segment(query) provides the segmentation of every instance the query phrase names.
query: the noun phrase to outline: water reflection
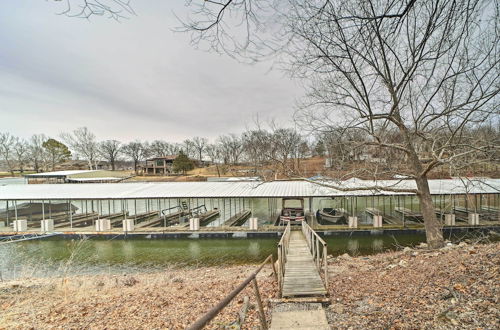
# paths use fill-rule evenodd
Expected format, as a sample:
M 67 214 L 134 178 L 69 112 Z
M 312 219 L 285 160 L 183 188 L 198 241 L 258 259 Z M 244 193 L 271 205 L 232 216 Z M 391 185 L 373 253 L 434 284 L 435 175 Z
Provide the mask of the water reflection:
M 133 260 L 136 254 L 136 250 L 132 241 L 128 241 L 123 244 L 122 249 L 124 257 L 127 260 Z
M 372 247 L 373 251 L 377 251 L 375 252 L 382 251 L 384 248 L 384 241 L 381 239 L 377 238 L 375 239 L 374 239 L 372 243 Z
M 98 239 L 76 240 L 64 240 L 54 239 L 28 241 L 0 246 L 0 270 L 4 279 L 30 274 L 34 276 L 48 276 L 62 271 L 75 273 L 128 272 L 164 269 L 165 266 L 190 267 L 258 263 L 265 259 L 270 253 L 276 255 L 277 239 L 182 239 L 160 240 L 146 239 L 124 240 L 106 240 Z M 405 235 L 393 236 L 383 235 L 381 236 L 361 236 L 353 238 L 340 236 L 330 237 L 325 237 L 328 247 L 328 253 L 335 256 L 347 253 L 354 255 L 366 255 L 389 249 L 395 249 L 399 246 L 409 246 L 418 244 L 426 239 L 424 235 Z
M 352 255 L 357 255 L 359 250 L 359 244 L 358 240 L 354 239 L 352 239 L 347 242 L 347 249 L 350 253 Z
M 256 242 L 251 242 L 248 247 L 248 254 L 252 256 L 256 256 L 260 255 L 260 245 Z
M 201 252 L 200 246 L 198 242 L 191 242 L 190 244 L 189 242 L 189 247 L 190 257 L 193 258 L 197 258 L 200 256 L 200 252 Z

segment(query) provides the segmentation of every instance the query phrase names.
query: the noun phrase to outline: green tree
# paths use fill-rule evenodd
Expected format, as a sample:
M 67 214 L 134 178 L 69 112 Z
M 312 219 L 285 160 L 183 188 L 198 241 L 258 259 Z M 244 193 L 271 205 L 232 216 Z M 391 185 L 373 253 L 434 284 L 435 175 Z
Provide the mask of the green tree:
M 181 172 L 184 174 L 188 171 L 194 169 L 194 165 L 193 161 L 189 159 L 187 155 L 182 151 L 180 151 L 176 159 L 174 160 L 173 165 L 173 171 L 176 172 Z
M 42 144 L 42 145 L 46 150 L 50 156 L 52 166 L 52 170 L 55 170 L 55 165 L 68 159 L 71 157 L 71 153 L 66 145 L 54 139 L 50 138 L 49 139 Z

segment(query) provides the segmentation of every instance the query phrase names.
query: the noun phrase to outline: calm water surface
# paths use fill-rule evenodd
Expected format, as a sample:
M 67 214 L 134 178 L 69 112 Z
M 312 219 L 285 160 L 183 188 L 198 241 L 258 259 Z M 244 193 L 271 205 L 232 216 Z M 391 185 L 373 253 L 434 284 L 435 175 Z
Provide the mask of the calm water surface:
M 85 240 L 69 240 L 54 238 L 50 239 L 29 241 L 0 245 L 0 271 L 3 279 L 11 279 L 25 276 L 40 277 L 64 274 L 128 273 L 159 270 L 171 266 L 180 267 L 224 266 L 230 265 L 259 263 L 272 253 L 276 255 L 278 239 L 181 239 L 159 240 L 142 239 L 116 240 L 89 239 Z M 413 246 L 425 240 L 424 235 L 408 235 L 388 236 L 337 237 L 326 238 L 329 254 L 338 255 L 345 253 L 352 255 L 368 255 L 391 249 L 395 249 L 399 246 Z

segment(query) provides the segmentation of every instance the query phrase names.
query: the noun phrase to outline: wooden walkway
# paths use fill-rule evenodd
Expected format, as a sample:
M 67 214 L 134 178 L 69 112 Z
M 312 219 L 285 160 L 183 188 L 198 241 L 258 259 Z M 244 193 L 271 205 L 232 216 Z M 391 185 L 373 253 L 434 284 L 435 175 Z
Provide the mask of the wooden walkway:
M 312 255 L 309 248 L 305 237 L 302 231 L 290 231 L 290 237 L 289 246 L 286 258 L 282 294 L 282 298 L 305 296 L 325 296 L 327 292 L 320 276 Z

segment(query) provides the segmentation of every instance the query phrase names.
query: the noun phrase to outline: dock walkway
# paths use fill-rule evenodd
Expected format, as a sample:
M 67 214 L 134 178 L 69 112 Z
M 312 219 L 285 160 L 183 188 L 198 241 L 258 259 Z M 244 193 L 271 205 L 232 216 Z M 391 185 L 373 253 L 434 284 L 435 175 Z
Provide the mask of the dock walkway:
M 287 226 L 278 245 L 278 276 L 280 285 L 282 301 L 281 305 L 274 307 L 272 313 L 270 330 L 293 329 L 308 329 L 315 330 L 330 329 L 326 316 L 325 311 L 320 304 L 310 302 L 329 302 L 327 287 L 328 280 L 327 271 L 327 249 L 324 241 L 307 223 L 303 222 L 300 230 L 291 230 L 290 224 Z M 296 303 L 303 307 L 308 306 L 317 306 L 318 308 L 308 308 L 304 310 L 297 309 Z M 324 271 L 324 280 L 320 275 L 320 271 Z
M 327 292 L 321 278 L 305 237 L 301 231 L 291 231 L 289 246 L 285 267 L 284 278 L 282 290 L 282 297 L 313 296 L 322 296 L 327 294 Z

